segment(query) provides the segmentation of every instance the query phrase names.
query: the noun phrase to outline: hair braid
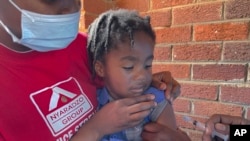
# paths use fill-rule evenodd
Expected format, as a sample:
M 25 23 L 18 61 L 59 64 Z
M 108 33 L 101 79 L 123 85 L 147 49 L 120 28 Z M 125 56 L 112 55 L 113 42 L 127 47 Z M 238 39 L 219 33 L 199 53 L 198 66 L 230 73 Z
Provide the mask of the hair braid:
M 107 21 L 107 26 L 106 31 L 107 35 L 107 39 L 106 39 L 104 47 L 105 47 L 105 51 L 107 54 L 108 50 L 108 49 L 110 38 L 111 26 L 114 19 L 115 21 L 115 18 L 112 14 L 108 16 Z
M 95 75 L 94 66 L 93 66 L 96 61 L 98 60 L 103 61 L 104 59 L 103 60 L 104 55 L 110 51 L 110 49 L 118 47 L 116 45 L 120 43 L 124 43 L 129 41 L 132 48 L 134 45 L 134 33 L 139 31 L 143 31 L 147 34 L 155 41 L 155 34 L 150 24 L 150 18 L 148 17 L 144 18 L 140 16 L 139 15 L 136 11 L 121 9 L 118 10 L 110 10 L 103 13 L 89 26 L 88 33 L 88 46 L 87 44 L 89 59 L 90 63 L 93 74 L 94 77 Z
M 101 28 L 101 25 L 104 21 L 105 23 L 106 16 L 104 15 L 102 16 L 101 16 L 94 21 L 96 22 L 94 22 L 89 26 L 88 33 L 88 42 L 87 46 L 89 59 L 91 68 L 92 70 L 92 72 L 95 76 L 95 72 L 93 68 L 93 65 L 96 61 L 98 57 L 98 48 L 100 43 L 101 45 L 101 40 L 99 38 L 101 37 L 97 36 L 102 33 L 99 33 L 99 29 Z

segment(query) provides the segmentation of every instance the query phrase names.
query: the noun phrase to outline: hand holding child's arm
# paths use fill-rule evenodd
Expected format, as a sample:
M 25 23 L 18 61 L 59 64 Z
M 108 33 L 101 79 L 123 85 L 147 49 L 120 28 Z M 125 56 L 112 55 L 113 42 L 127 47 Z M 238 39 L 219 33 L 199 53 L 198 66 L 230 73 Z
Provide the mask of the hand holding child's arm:
M 82 140 L 87 141 L 97 141 L 102 137 L 107 134 L 109 134 L 120 131 L 127 128 L 134 126 L 141 122 L 150 112 L 153 107 L 155 107 L 154 96 L 152 95 L 143 95 L 138 97 L 128 98 L 122 99 L 111 102 L 106 105 L 99 111 L 88 121 L 84 124 L 75 136 L 74 135 L 71 141 L 78 141 Z
M 156 73 L 153 74 L 152 85 L 158 89 L 163 90 L 165 90 L 165 94 L 166 98 L 168 98 L 172 103 L 180 94 L 180 84 L 174 79 L 169 71 L 165 71 Z
M 153 122 L 146 125 L 145 124 L 144 130 L 142 134 L 143 141 L 176 141 L 191 141 L 187 134 L 184 132 L 180 130 L 175 130 L 163 125 L 157 123 L 153 123 Z
M 172 105 L 168 103 L 160 115 L 157 119 L 155 123 L 150 123 L 146 125 L 145 124 L 144 130 L 142 134 L 142 137 L 144 141 L 162 141 L 160 140 L 169 141 L 190 141 L 190 139 L 185 132 L 182 131 L 178 129 Z

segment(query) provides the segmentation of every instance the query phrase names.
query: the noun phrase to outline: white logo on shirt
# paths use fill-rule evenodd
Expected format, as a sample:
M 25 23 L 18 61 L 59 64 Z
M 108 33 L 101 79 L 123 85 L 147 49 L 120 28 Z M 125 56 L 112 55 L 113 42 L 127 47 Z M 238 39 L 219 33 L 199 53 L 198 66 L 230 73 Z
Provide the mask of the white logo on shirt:
M 77 122 L 81 119 L 93 109 L 93 106 L 80 86 L 78 82 L 75 78 L 71 77 L 70 78 L 64 81 L 58 83 L 50 87 L 47 87 L 31 94 L 30 97 L 33 103 L 40 114 L 44 120 L 46 124 L 54 136 L 57 136 L 74 125 Z
M 50 111 L 57 107 L 58 102 L 61 94 L 62 95 L 63 95 L 67 97 L 72 99 L 73 98 L 77 95 L 61 88 L 57 87 L 54 88 L 52 88 L 53 93 L 52 94 L 50 101 L 49 110 Z

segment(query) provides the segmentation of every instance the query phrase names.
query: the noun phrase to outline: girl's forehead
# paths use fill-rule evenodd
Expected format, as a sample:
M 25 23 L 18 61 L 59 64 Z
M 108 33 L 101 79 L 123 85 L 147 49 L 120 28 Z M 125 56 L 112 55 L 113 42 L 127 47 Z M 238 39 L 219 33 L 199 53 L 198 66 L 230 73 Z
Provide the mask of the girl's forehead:
M 143 31 L 137 31 L 133 33 L 130 37 L 128 36 L 123 37 L 117 40 L 115 44 L 117 45 L 122 44 L 127 44 L 131 46 L 132 48 L 134 45 L 135 44 L 139 45 L 144 44 L 150 44 L 154 46 L 155 42 L 153 38 L 147 33 Z
M 130 42 L 124 42 L 116 44 L 114 48 L 112 50 L 111 48 L 111 52 L 113 50 L 117 50 L 121 51 L 126 50 L 133 51 L 137 49 L 153 48 L 154 48 L 155 45 L 154 42 L 150 41 L 134 40 Z
M 109 51 L 114 53 L 111 54 L 117 56 L 122 56 L 131 54 L 132 56 L 132 54 L 136 56 L 136 55 L 141 54 L 151 54 L 153 52 L 154 48 L 154 42 L 149 40 L 147 41 L 139 40 L 135 40 L 133 46 L 128 42 L 122 43 L 117 44 L 114 48 Z

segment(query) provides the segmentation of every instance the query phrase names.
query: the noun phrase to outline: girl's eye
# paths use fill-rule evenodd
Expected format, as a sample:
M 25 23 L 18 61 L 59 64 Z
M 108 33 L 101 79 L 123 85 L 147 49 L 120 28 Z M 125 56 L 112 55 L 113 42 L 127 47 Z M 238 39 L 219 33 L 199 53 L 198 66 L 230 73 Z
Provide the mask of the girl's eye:
M 123 69 L 127 70 L 131 70 L 135 67 L 132 66 L 130 67 L 123 67 Z
M 147 69 L 152 68 L 152 65 L 146 65 L 145 68 Z
M 48 3 L 52 3 L 56 2 L 56 0 L 43 0 Z

